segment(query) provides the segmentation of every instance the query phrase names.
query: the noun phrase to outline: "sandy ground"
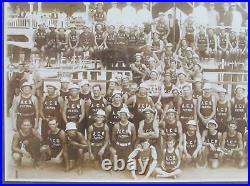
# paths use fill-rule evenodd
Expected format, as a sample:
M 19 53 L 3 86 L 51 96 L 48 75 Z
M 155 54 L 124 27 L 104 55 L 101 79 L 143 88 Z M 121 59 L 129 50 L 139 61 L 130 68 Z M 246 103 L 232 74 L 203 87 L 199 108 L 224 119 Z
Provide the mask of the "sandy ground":
M 71 181 L 78 182 L 87 182 L 85 181 L 100 182 L 107 181 L 114 182 L 125 181 L 123 182 L 139 181 L 162 182 L 206 182 L 211 181 L 215 182 L 242 181 L 248 181 L 248 168 L 243 169 L 233 168 L 232 166 L 228 165 L 221 166 L 219 169 L 214 170 L 207 168 L 195 168 L 189 167 L 182 169 L 182 174 L 175 179 L 169 178 L 151 178 L 147 180 L 143 180 L 143 178 L 139 178 L 138 180 L 133 180 L 129 171 L 107 171 L 95 169 L 90 166 L 91 165 L 86 165 L 81 176 L 77 174 L 76 170 L 73 170 L 70 172 L 65 173 L 62 166 L 50 161 L 48 162 L 48 166 L 43 169 L 32 168 L 32 163 L 26 159 L 23 160 L 23 167 L 17 171 L 15 168 L 14 163 L 10 156 L 11 152 L 10 147 L 13 134 L 11 130 L 11 125 L 6 125 L 5 132 L 5 141 L 5 180 L 8 181 L 56 181 L 67 182 Z M 10 124 L 10 122 L 7 123 Z

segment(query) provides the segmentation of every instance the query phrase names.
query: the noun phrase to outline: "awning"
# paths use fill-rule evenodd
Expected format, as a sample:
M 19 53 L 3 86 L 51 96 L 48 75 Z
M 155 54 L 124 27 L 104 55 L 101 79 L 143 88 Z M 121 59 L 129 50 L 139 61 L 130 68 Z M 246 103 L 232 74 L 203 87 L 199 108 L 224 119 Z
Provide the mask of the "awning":
M 12 45 L 23 48 L 30 49 L 33 47 L 32 44 L 33 43 L 27 42 L 21 42 L 11 41 L 7 41 L 7 45 Z

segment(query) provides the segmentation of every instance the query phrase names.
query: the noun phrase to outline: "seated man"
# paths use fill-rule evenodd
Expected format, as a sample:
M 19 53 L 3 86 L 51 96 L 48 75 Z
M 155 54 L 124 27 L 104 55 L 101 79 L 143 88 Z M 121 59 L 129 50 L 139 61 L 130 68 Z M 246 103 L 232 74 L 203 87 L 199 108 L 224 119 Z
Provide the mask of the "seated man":
M 90 156 L 91 160 L 94 160 L 96 166 L 98 162 L 99 163 L 101 164 L 103 159 L 108 156 L 109 152 L 110 141 L 109 136 L 109 128 L 105 122 L 104 124 L 105 116 L 106 116 L 104 111 L 100 109 L 101 110 L 98 110 L 94 118 L 94 123 L 89 126 L 88 131 L 88 141 L 90 149 Z
M 198 167 L 201 159 L 201 153 L 202 143 L 200 134 L 197 130 L 197 123 L 195 120 L 191 120 L 187 122 L 187 130 L 183 137 L 184 145 L 183 154 L 183 158 L 184 162 L 191 162 L 195 163 L 195 166 Z
M 72 122 L 70 122 L 66 124 L 66 140 L 68 152 L 69 166 L 69 170 L 71 170 L 76 162 L 78 169 L 78 174 L 82 174 L 82 166 L 84 158 L 84 153 L 85 153 L 90 150 L 89 149 L 88 145 L 81 132 L 77 131 L 76 123 Z
M 138 145 L 129 156 L 128 159 L 128 164 L 129 164 L 131 168 L 131 172 L 134 179 L 137 179 L 136 173 L 138 173 L 140 175 L 145 175 L 145 178 L 148 178 L 153 172 L 157 164 L 157 154 L 156 150 L 154 146 L 150 144 L 148 140 L 144 140 L 139 144 Z
M 224 161 L 229 159 L 233 161 L 234 164 L 238 165 L 239 168 L 243 168 L 245 165 L 245 161 L 243 157 L 243 145 L 242 134 L 239 132 L 237 132 L 237 125 L 235 121 L 233 120 L 229 123 L 228 128 L 228 132 L 223 132 L 221 147 L 224 152 L 223 161 L 224 159 Z
M 161 166 L 156 168 L 155 171 L 157 175 L 155 176 L 160 177 L 166 178 L 170 177 L 174 177 L 174 178 L 181 173 L 181 170 L 179 168 L 181 162 L 181 158 L 179 149 L 176 144 L 176 140 L 175 138 L 170 136 L 170 137 L 167 139 L 165 148 L 163 150 L 163 159 L 161 163 Z
M 23 157 L 30 158 L 32 159 L 35 167 L 39 166 L 40 154 L 40 143 L 42 139 L 38 132 L 36 130 L 32 129 L 32 125 L 30 120 L 26 119 L 24 119 L 20 127 L 15 133 L 13 137 L 12 144 L 12 155 L 15 163 L 17 167 L 21 167 L 21 161 Z
M 44 144 L 41 148 L 41 156 L 43 161 L 49 160 L 53 158 L 55 162 L 62 163 L 64 157 L 66 167 L 65 171 L 69 171 L 68 158 L 67 146 L 66 142 L 65 133 L 62 129 L 58 128 L 58 124 L 57 119 L 52 117 L 52 118 L 49 119 L 48 124 L 49 128 L 47 140 L 46 138 Z
M 210 164 L 212 169 L 220 167 L 219 166 L 219 162 L 221 155 L 220 145 L 221 141 L 222 134 L 217 130 L 218 126 L 218 124 L 214 121 L 216 120 L 210 120 L 207 124 L 207 130 L 204 130 L 202 135 L 203 147 L 203 153 L 205 164 L 206 166 L 208 160 L 209 166 Z

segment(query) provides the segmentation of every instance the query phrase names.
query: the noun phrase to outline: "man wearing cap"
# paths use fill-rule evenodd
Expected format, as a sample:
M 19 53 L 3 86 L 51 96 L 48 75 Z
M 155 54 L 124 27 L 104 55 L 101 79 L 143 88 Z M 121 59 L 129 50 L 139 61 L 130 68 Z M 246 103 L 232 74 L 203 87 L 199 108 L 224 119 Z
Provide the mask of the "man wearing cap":
M 66 141 L 66 137 L 65 133 L 62 129 L 58 128 L 58 123 L 57 118 L 53 117 L 50 117 L 48 123 L 49 129 L 47 139 L 46 137 L 43 141 L 44 143 L 42 146 L 40 150 L 41 152 L 41 157 L 42 161 L 47 161 L 53 158 L 55 162 L 62 163 L 62 162 L 64 158 L 65 164 L 65 171 L 67 171 L 69 170 L 68 159 L 68 151 Z
M 129 156 L 128 159 L 128 163 L 132 169 L 131 172 L 133 178 L 136 179 L 137 179 L 137 175 L 135 174 L 144 175 L 145 175 L 144 179 L 145 179 L 149 178 L 155 169 L 157 165 L 157 152 L 155 147 L 149 143 L 149 140 L 143 139 L 140 144 L 139 143 Z M 146 170 L 142 170 L 142 167 L 138 165 L 144 164 L 145 166 L 147 162 L 147 166 Z
M 236 62 L 237 60 L 238 62 L 237 58 L 239 57 L 238 40 L 238 39 L 236 35 L 236 32 L 232 30 L 229 34 L 229 58 L 231 63 L 232 61 L 233 65 L 231 68 L 235 67 L 236 65 L 237 67 Z
M 117 52 L 115 57 L 117 61 L 119 61 L 123 62 L 123 66 L 126 65 L 128 65 L 128 56 L 127 52 L 128 36 L 128 32 L 126 30 L 125 26 L 123 25 L 122 24 L 119 28 L 118 32 L 117 33 L 117 39 L 116 44 L 117 48 Z
M 169 35 L 170 31 L 169 26 L 166 21 L 165 14 L 162 12 L 160 12 L 159 11 L 158 16 L 155 20 L 154 26 L 154 30 L 159 33 L 159 37 L 161 40 L 163 36 L 166 35 L 166 37 Z
M 230 101 L 226 98 L 227 92 L 223 87 L 219 87 L 217 91 L 219 99 L 217 100 L 216 109 L 216 116 L 215 114 L 216 121 L 218 125 L 218 131 L 222 133 L 226 132 L 228 123 L 231 119 L 231 105 Z
M 220 148 L 222 137 L 222 133 L 218 132 L 217 127 L 218 129 L 218 125 L 215 120 L 214 121 L 213 119 L 208 122 L 206 128 L 208 129 L 203 131 L 202 136 L 203 147 L 202 152 L 203 150 L 202 154 L 205 162 L 204 163 L 205 167 L 208 164 L 214 169 L 219 167 L 219 162 L 221 159 L 221 155 Z
M 246 58 L 247 60 L 248 52 L 248 41 L 246 33 L 247 32 L 243 29 L 242 28 L 238 36 L 238 40 L 239 54 L 239 62 L 245 62 Z
M 182 151 L 183 149 L 182 145 L 183 139 L 182 125 L 181 125 L 180 121 L 177 120 L 177 112 L 173 109 L 168 109 L 166 113 L 166 116 L 161 120 L 160 125 L 160 129 L 161 145 L 161 149 L 162 149 L 166 146 L 165 142 L 166 143 L 167 138 L 172 137 L 174 138 L 176 142 L 176 146 Z
M 85 80 L 83 80 L 79 83 L 80 87 L 80 90 L 79 97 L 85 101 L 85 104 L 91 97 L 91 89 L 90 91 L 91 87 L 89 81 L 84 79 Z
M 235 95 L 231 100 L 231 107 L 232 119 L 233 117 L 236 121 L 237 125 L 237 131 L 244 135 L 244 133 L 247 129 L 247 118 L 248 106 L 248 101 L 244 94 L 245 93 L 245 89 L 244 86 L 240 85 L 237 85 L 235 91 Z
M 68 44 L 68 40 L 66 32 L 66 29 L 61 27 L 61 28 L 58 29 L 57 39 L 58 43 L 58 51 L 59 59 L 61 59 L 61 56 L 62 58 L 65 53 L 66 55 L 66 51 L 68 47 L 67 44 Z
M 15 132 L 13 136 L 11 149 L 12 151 L 12 155 L 14 162 L 17 167 L 21 167 L 21 162 L 23 157 L 30 159 L 30 158 L 33 160 L 34 166 L 39 166 L 40 152 L 40 144 L 42 140 L 41 136 L 39 135 L 38 131 L 32 129 L 32 125 L 29 119 L 24 119 L 20 125 L 19 129 Z
M 228 66 L 227 62 L 229 61 L 228 56 L 229 58 L 229 39 L 227 34 L 225 30 L 225 28 L 222 28 L 219 35 L 218 36 L 217 41 L 218 39 L 218 60 L 221 61 L 222 61 L 223 58 L 226 63 L 227 64 L 224 64 Z
M 120 119 L 118 113 L 121 109 L 122 108 L 126 106 L 122 102 L 122 92 L 119 90 L 114 90 L 111 99 L 111 104 L 109 105 L 105 108 L 106 116 L 107 116 L 108 126 L 110 130 L 110 134 L 111 134 L 113 126 L 117 123 L 118 123 Z
M 213 58 L 217 57 L 217 38 L 216 34 L 212 28 L 209 28 L 208 31 L 208 49 L 206 54 L 209 58 Z
M 147 90 L 148 96 L 150 96 L 154 102 L 155 103 L 159 102 L 160 104 L 162 93 L 163 95 L 164 86 L 162 82 L 158 80 L 159 76 L 158 71 L 154 69 L 150 73 L 150 79 L 145 81 L 146 82 L 142 82 L 148 87 L 148 92 Z
M 245 165 L 245 161 L 243 157 L 243 145 L 242 134 L 239 132 L 237 132 L 237 125 L 235 121 L 233 120 L 229 122 L 228 127 L 228 131 L 223 133 L 221 145 L 221 149 L 223 150 L 223 160 L 225 161 L 229 159 L 232 161 L 233 161 L 234 165 L 238 166 L 239 168 L 243 168 Z
M 43 25 L 42 24 L 38 24 L 38 28 L 37 29 L 34 33 L 33 38 L 34 46 L 31 51 L 32 55 L 34 55 L 33 57 L 37 56 L 38 55 L 44 59 L 45 55 L 45 48 L 44 50 L 46 43 L 46 31 Z
M 134 115 L 133 122 L 135 125 L 136 130 L 138 130 L 139 126 L 139 122 L 144 119 L 144 117 L 143 110 L 148 107 L 154 108 L 154 103 L 152 99 L 152 98 L 147 95 L 147 87 L 146 85 L 142 83 L 139 87 L 138 93 L 137 93 L 129 98 L 127 102 L 127 104 L 133 115 Z
M 58 42 L 57 38 L 58 39 L 55 25 L 50 25 L 49 27 L 50 31 L 47 33 L 46 38 L 45 55 L 46 56 L 48 61 L 47 62 L 47 67 L 51 67 L 50 60 L 52 58 L 57 58 L 57 46 Z
M 147 67 L 142 62 L 142 54 L 140 53 L 136 53 L 135 56 L 135 62 L 130 65 L 131 71 L 132 69 L 133 77 L 133 81 L 137 83 L 138 84 L 142 83 L 142 82 L 145 77 L 146 76 L 145 71 Z
M 26 82 L 24 82 L 21 87 L 21 94 L 14 98 L 12 106 L 12 116 L 13 128 L 14 130 L 19 129 L 20 129 L 20 126 L 24 119 L 25 119 L 29 120 L 32 125 L 32 126 L 36 131 L 38 128 L 38 123 L 39 113 L 38 106 L 38 102 L 37 98 L 33 95 L 32 94 L 32 87 L 30 83 Z
M 103 9 L 103 5 L 105 5 L 101 2 L 97 2 L 96 5 L 96 7 L 92 14 L 92 17 L 95 22 L 96 23 L 100 23 L 100 22 L 102 23 L 106 21 L 106 13 Z
M 182 90 L 184 86 L 188 85 L 188 86 L 192 87 L 192 84 L 188 82 L 187 83 L 187 78 L 188 78 L 186 73 L 182 70 L 179 70 L 177 73 L 178 77 L 177 75 L 177 81 L 175 85 L 179 88 L 181 94 L 182 96 Z
M 79 48 L 79 34 L 76 30 L 76 27 L 73 23 L 70 27 L 70 33 L 69 31 L 67 38 L 68 36 L 68 45 L 69 47 L 67 51 L 67 56 L 68 58 L 72 58 L 73 56 L 75 57 L 81 55 L 81 52 Z
M 157 120 L 155 118 L 155 114 L 156 114 L 155 110 L 149 107 L 148 107 L 143 110 L 144 118 L 145 119 L 139 122 L 138 136 L 138 140 L 140 141 L 146 139 L 144 140 L 149 140 L 150 144 L 155 146 L 156 145 L 158 144 L 159 134 L 159 124 Z
M 109 127 L 105 123 L 104 121 L 106 116 L 104 110 L 100 109 L 101 110 L 98 110 L 94 117 L 94 123 L 88 127 L 88 144 L 90 147 L 90 158 L 95 161 L 95 164 L 101 164 L 103 159 L 109 157 L 110 146 Z
M 199 121 L 199 125 L 200 133 L 202 133 L 206 126 L 207 122 L 215 117 L 216 111 L 216 99 L 211 93 L 211 89 L 212 89 L 211 85 L 207 83 L 207 84 L 204 85 L 203 90 L 203 94 L 202 96 L 198 98 L 197 103 L 197 113 Z
M 139 30 L 136 35 L 137 39 L 137 43 L 136 44 L 138 48 L 138 51 L 142 52 L 142 49 L 145 48 L 146 44 L 148 43 L 149 37 L 146 33 L 145 30 L 144 26 L 140 27 L 139 26 Z
M 78 174 L 82 174 L 82 169 L 84 158 L 84 154 L 88 152 L 90 152 L 90 148 L 87 142 L 81 132 L 78 131 L 76 123 L 72 122 L 68 122 L 66 125 L 66 140 L 68 152 L 69 168 L 69 170 L 72 170 L 75 165 L 78 169 Z
M 79 36 L 79 51 L 81 51 L 82 58 L 86 59 L 88 55 L 91 58 L 93 54 L 94 50 L 95 41 L 95 37 L 93 33 L 91 32 L 89 27 L 88 26 L 84 26 L 82 33 Z
M 102 89 L 100 84 L 96 84 L 92 86 L 92 94 L 90 99 L 85 103 L 86 117 L 88 117 L 88 121 L 87 126 L 90 126 L 94 121 L 94 117 L 97 111 L 100 109 L 104 110 L 107 103 L 106 99 L 101 96 L 101 93 Z
M 181 121 L 182 127 L 182 131 L 185 132 L 186 132 L 186 123 L 190 120 L 197 120 L 197 113 L 196 106 L 197 108 L 196 101 L 193 99 L 192 94 L 192 87 L 188 85 L 184 85 L 186 86 L 183 86 L 182 91 L 183 97 L 180 98 L 178 103 L 177 106 L 177 111 L 179 118 L 178 116 L 180 123 Z
M 55 117 L 58 122 L 59 122 L 59 126 L 61 129 L 65 129 L 65 126 L 62 126 L 60 121 L 61 119 L 61 115 L 63 108 L 63 101 L 62 97 L 58 97 L 60 96 L 56 94 L 57 87 L 52 84 L 47 84 L 47 92 L 48 94 L 43 97 L 41 101 L 40 114 L 42 119 L 41 132 L 43 139 L 47 139 L 48 131 L 49 129 L 48 122 L 51 117 Z
M 71 84 L 69 88 L 69 97 L 65 100 L 63 112 L 63 118 L 66 123 L 70 122 L 74 122 L 76 125 L 79 131 L 83 132 L 82 130 L 83 124 L 82 122 L 84 118 L 85 112 L 84 106 L 84 102 L 79 96 L 79 86 L 75 84 Z
M 107 104 L 111 104 L 112 100 L 112 98 L 114 90 L 120 90 L 119 84 L 116 78 L 111 78 L 107 83 L 106 88 L 107 86 L 106 91 L 105 99 L 107 100 Z
M 199 97 L 201 97 L 203 93 L 202 86 L 202 79 L 198 78 L 194 78 L 193 87 L 192 85 L 193 89 L 193 97 L 196 101 L 198 98 Z
M 104 49 L 105 49 L 103 54 L 104 56 L 103 60 L 104 66 L 110 67 L 115 66 L 116 62 L 116 58 L 115 60 L 116 54 L 116 50 L 115 45 L 117 41 L 117 32 L 115 30 L 115 26 L 113 25 L 109 25 L 106 32 L 104 34 Z
M 160 38 L 160 37 L 159 33 L 155 32 L 153 33 L 152 34 L 152 41 L 151 45 L 152 47 L 152 51 L 154 55 L 152 56 L 157 60 L 155 61 L 159 61 L 161 58 L 164 47 L 164 43 L 163 42 Z
M 186 38 L 187 44 L 190 47 L 194 47 L 194 38 L 195 40 L 194 35 L 195 30 L 194 26 L 194 22 L 191 16 L 189 16 L 186 21 L 185 20 L 184 26 L 182 30 L 183 31 L 182 36 L 184 36 L 185 40 Z
M 130 112 L 129 112 L 128 108 L 124 107 L 119 110 L 118 112 L 118 116 L 119 114 L 120 121 L 115 124 L 112 130 L 112 135 L 111 139 L 112 143 L 112 148 L 111 152 L 113 153 L 113 156 L 116 155 L 120 158 L 125 159 L 123 160 L 127 161 L 129 155 L 132 151 L 133 150 L 136 138 L 136 133 L 134 124 L 129 121 L 128 120 L 130 116 Z
M 183 134 L 183 143 L 184 147 L 183 152 L 183 161 L 186 163 L 188 163 L 193 162 L 197 168 L 198 167 L 201 162 L 201 154 L 202 142 L 200 133 L 197 130 L 197 123 L 195 120 L 191 120 L 186 123 L 187 127 L 187 129 L 186 133 Z
M 66 97 L 67 99 L 69 95 L 69 89 L 68 91 L 70 80 L 68 77 L 62 77 L 60 81 L 61 81 L 60 98 L 61 96 L 64 101 L 65 101 Z
M 208 49 L 208 41 L 209 43 L 208 39 L 205 29 L 203 26 L 200 26 L 199 31 L 196 36 L 195 41 L 195 48 L 197 51 L 201 59 L 204 59 L 206 56 L 206 52 Z

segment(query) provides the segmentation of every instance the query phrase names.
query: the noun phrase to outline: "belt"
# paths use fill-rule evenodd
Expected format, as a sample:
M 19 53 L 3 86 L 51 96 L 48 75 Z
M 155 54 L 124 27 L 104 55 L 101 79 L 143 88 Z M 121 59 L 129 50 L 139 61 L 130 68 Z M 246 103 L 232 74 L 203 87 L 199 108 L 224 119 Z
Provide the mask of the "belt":
M 34 113 L 17 113 L 18 116 L 28 117 L 33 116 L 36 114 Z
M 103 146 L 103 143 L 91 143 L 91 146 L 95 146 L 100 147 L 98 146 Z
M 123 147 L 126 147 L 131 145 L 131 142 L 127 143 L 122 143 L 116 142 L 116 145 Z

